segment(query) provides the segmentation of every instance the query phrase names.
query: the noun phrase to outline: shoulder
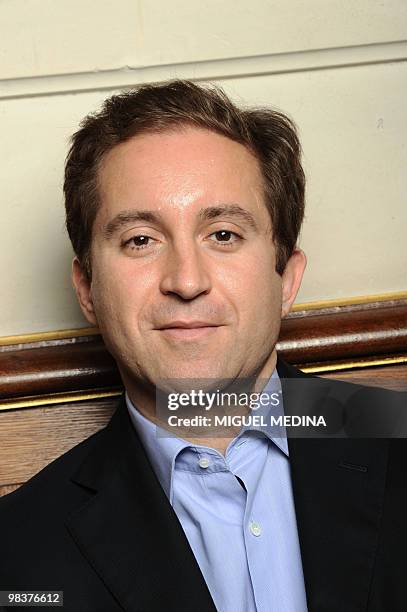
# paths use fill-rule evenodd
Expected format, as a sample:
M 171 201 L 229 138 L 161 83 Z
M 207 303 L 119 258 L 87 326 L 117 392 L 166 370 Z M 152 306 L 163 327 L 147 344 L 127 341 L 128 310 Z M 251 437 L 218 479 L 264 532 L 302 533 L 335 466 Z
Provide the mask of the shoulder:
M 76 446 L 52 462 L 18 489 L 0 499 L 0 544 L 4 563 L 0 571 L 0 580 L 4 586 L 11 589 L 18 588 L 45 588 L 48 583 L 55 585 L 62 584 L 61 579 L 68 585 L 71 576 L 75 576 L 83 562 L 66 528 L 66 523 L 71 513 L 88 501 L 90 493 L 75 484 L 71 477 L 98 445 L 105 446 L 106 428 Z
M 355 397 L 360 398 L 363 396 L 380 400 L 392 400 L 397 402 L 398 404 L 407 400 L 407 393 L 403 391 L 392 390 L 378 386 L 373 386 L 356 383 L 354 382 L 322 377 L 314 374 L 305 372 L 287 363 L 279 357 L 277 367 L 280 379 L 291 381 L 294 386 L 297 383 L 305 389 L 319 389 L 329 391 L 333 394 L 347 398 Z
M 401 440 L 400 448 L 407 447 L 406 441 L 407 435 L 407 393 L 383 388 L 376 386 L 369 386 L 328 378 L 324 378 L 303 372 L 279 359 L 278 366 L 278 372 L 282 383 L 284 404 L 290 412 L 296 414 L 299 409 L 301 414 L 322 414 L 329 424 L 330 438 L 333 431 L 343 434 L 339 437 L 353 438 Z

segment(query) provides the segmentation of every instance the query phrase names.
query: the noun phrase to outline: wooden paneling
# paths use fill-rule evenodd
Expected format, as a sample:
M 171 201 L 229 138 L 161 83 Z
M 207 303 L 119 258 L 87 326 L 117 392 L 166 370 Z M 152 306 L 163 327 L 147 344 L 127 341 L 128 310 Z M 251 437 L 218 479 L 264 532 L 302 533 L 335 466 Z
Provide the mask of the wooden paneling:
M 10 346 L 4 347 L 0 355 L 0 399 L 24 396 L 35 396 L 41 394 L 62 393 L 71 391 L 116 386 L 121 382 L 115 362 L 107 351 L 100 336 L 90 336 L 86 339 L 78 338 L 78 342 L 61 340 L 57 343 L 52 342 L 48 345 L 38 347 L 34 344 L 29 348 L 20 345 L 18 349 L 14 350 Z
M 293 363 L 308 363 L 340 360 L 407 352 L 407 300 L 399 300 L 398 302 L 365 304 L 356 306 L 348 306 L 295 313 L 283 322 L 282 331 L 280 338 L 280 351 L 286 360 Z
M 381 358 L 397 355 L 407 355 L 407 299 L 390 302 L 380 302 L 361 305 L 321 309 L 314 311 L 296 312 L 283 322 L 278 346 L 279 352 L 288 362 L 305 366 L 322 362 L 329 371 L 329 364 L 339 361 L 352 363 L 356 360 L 368 357 Z M 120 385 L 120 378 L 114 361 L 107 351 L 100 336 L 93 336 L 37 343 L 26 345 L 0 347 L 0 401 L 14 398 L 101 388 L 111 388 Z
M 83 402 L 29 409 L 0 411 L 0 486 L 10 486 L 24 482 L 53 460 L 71 448 L 103 427 L 109 420 L 117 405 L 117 399 L 99 400 L 89 403 Z
M 21 483 L 17 483 L 12 485 L 0 486 L 0 497 L 4 495 L 6 495 L 19 488 L 23 483 L 22 481 Z
M 407 391 L 407 364 L 403 365 L 390 365 L 379 367 L 368 367 L 365 369 L 343 370 L 320 375 L 326 378 L 330 378 L 338 380 L 343 380 L 357 384 L 380 387 L 398 391 Z

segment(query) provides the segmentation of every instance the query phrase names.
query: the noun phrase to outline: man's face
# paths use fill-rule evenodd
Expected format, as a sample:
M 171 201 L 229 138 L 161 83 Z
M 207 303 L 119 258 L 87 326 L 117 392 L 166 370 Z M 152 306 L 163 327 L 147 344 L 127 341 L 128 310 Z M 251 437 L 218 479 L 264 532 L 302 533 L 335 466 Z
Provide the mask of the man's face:
M 288 310 L 298 288 L 303 267 L 296 261 L 286 280 L 275 272 L 276 256 L 269 213 L 265 207 L 261 176 L 257 160 L 245 147 L 213 132 L 194 128 L 186 128 L 181 131 L 138 136 L 114 148 L 106 157 L 99 174 L 101 205 L 94 224 L 91 253 L 92 280 L 89 286 L 77 263 L 74 267 L 74 281 L 83 310 L 89 321 L 98 324 L 107 346 L 117 361 L 126 386 L 142 381 L 155 384 L 158 380 L 187 378 L 218 379 L 253 375 L 273 368 L 275 363 L 274 347 L 279 333 L 283 301 L 283 314 Z

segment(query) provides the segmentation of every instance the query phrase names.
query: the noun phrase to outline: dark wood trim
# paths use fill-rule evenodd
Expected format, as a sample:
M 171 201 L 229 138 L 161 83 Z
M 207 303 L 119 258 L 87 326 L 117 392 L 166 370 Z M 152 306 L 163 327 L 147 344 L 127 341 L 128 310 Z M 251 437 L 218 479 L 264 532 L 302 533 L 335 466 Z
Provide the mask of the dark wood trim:
M 288 362 L 304 366 L 321 363 L 349 362 L 351 368 L 355 360 L 368 358 L 379 359 L 388 356 L 407 356 L 407 299 L 391 301 L 296 312 L 283 321 L 278 347 L 280 353 Z M 0 347 L 0 401 L 15 398 L 120 386 L 120 378 L 114 361 L 107 351 L 100 336 L 89 336 Z
M 350 307 L 346 306 L 329 309 L 325 312 L 321 309 L 315 312 L 311 311 L 297 312 L 284 321 L 280 338 L 279 348 L 287 361 L 294 363 L 305 364 L 319 362 L 352 359 L 368 356 L 380 356 L 392 354 L 402 354 L 407 352 L 407 300 L 401 300 L 390 303 L 373 303 Z
M 19 348 L 15 351 L 9 350 L 0 353 L 0 399 L 70 392 L 71 391 L 113 387 L 122 384 L 115 362 L 106 349 L 100 336 L 91 336 L 88 342 L 69 343 L 65 344 L 62 340 L 51 346 L 42 346 L 38 348 Z

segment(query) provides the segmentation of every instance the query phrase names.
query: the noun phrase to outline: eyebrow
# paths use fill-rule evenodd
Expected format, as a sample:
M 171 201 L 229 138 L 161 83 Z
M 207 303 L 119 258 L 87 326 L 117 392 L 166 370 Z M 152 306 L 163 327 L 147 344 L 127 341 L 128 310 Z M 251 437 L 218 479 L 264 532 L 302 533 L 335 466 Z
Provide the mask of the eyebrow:
M 103 234 L 106 239 L 110 238 L 121 229 L 133 223 L 142 221 L 148 223 L 158 223 L 162 222 L 162 217 L 160 213 L 148 210 L 124 210 L 120 212 L 110 221 L 106 225 L 103 229 Z M 226 216 L 239 219 L 247 223 L 252 229 L 257 230 L 257 225 L 253 216 L 250 212 L 235 204 L 222 204 L 224 205 L 212 206 L 204 208 L 199 211 L 199 216 L 202 221 L 211 220 Z
M 155 212 L 146 210 L 124 210 L 119 213 L 110 221 L 106 225 L 103 229 L 103 235 L 107 238 L 109 238 L 122 228 L 132 223 L 141 221 L 149 223 L 157 223 L 161 221 L 161 215 Z
M 257 225 L 255 221 L 254 217 L 250 212 L 236 204 L 223 205 L 215 206 L 208 207 L 201 210 L 199 215 L 202 220 L 212 220 L 221 217 L 225 216 L 239 219 L 247 223 L 252 229 L 257 230 Z

